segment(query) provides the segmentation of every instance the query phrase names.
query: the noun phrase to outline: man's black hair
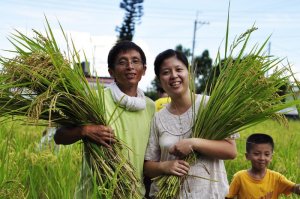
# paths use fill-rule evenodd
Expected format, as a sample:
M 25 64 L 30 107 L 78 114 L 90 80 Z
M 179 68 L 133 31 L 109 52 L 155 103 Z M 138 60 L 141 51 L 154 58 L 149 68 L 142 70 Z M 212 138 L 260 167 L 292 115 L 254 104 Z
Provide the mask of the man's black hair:
M 107 61 L 108 65 L 109 68 L 114 69 L 114 65 L 115 67 L 117 57 L 120 53 L 125 52 L 131 50 L 136 50 L 140 55 L 142 60 L 141 60 L 144 66 L 146 63 L 146 58 L 145 54 L 141 48 L 133 42 L 129 41 L 121 41 L 117 43 L 113 46 L 109 52 Z

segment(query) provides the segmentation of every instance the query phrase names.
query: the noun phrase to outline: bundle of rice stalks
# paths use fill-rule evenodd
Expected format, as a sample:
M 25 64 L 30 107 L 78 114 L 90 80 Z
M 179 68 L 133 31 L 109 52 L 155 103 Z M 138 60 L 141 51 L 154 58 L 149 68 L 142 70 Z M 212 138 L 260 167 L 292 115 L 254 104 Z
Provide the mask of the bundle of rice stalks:
M 293 72 L 292 73 L 291 65 L 288 64 L 288 67 L 290 71 L 292 74 L 292 76 L 293 84 L 289 86 L 287 90 L 292 91 L 293 95 L 294 96 L 292 96 L 294 100 L 296 100 L 300 98 L 300 84 L 299 80 L 298 80 Z M 297 104 L 295 105 L 298 115 L 299 118 L 300 110 L 300 104 Z
M 274 119 L 282 124 L 287 125 L 287 121 L 284 115 L 277 112 L 283 109 L 300 103 L 296 101 L 283 102 L 288 95 L 292 95 L 292 93 L 279 96 L 280 87 L 287 84 L 291 75 L 287 67 L 278 68 L 279 64 L 283 61 L 280 59 L 265 55 L 263 51 L 267 43 L 269 38 L 261 46 L 255 45 L 247 55 L 246 50 L 250 36 L 257 29 L 253 27 L 233 41 L 228 54 L 227 50 L 228 42 L 228 26 L 227 28 L 225 51 L 225 58 L 223 62 L 220 58 L 220 51 L 216 60 L 219 65 L 220 75 L 213 81 L 212 90 L 206 90 L 206 94 L 210 96 L 206 105 L 204 105 L 205 97 L 203 98 L 195 118 L 192 130 L 194 137 L 215 140 L 222 140 L 232 135 L 249 127 L 269 119 Z M 184 180 L 187 176 L 182 177 L 174 176 L 161 176 L 156 179 L 158 182 L 158 186 L 160 190 L 157 195 L 157 198 L 177 198 Z M 186 161 L 193 165 L 197 157 L 197 153 L 193 153 L 186 157 Z M 270 71 L 274 71 L 271 75 L 267 77 L 265 75 Z M 214 181 L 219 179 L 210 179 Z
M 15 49 L 11 52 L 17 55 L 13 58 L 0 57 L 0 62 L 3 67 L 0 76 L 0 110 L 1 122 L 4 122 L 12 116 L 18 116 L 12 118 L 20 120 L 33 125 L 46 125 L 53 126 L 53 124 L 65 126 L 79 126 L 87 124 L 95 124 L 110 125 L 111 119 L 106 116 L 103 85 L 97 80 L 96 88 L 92 88 L 87 81 L 80 64 L 80 58 L 73 44 L 69 45 L 67 37 L 60 24 L 61 30 L 67 44 L 67 56 L 61 53 L 54 36 L 48 21 L 46 20 L 47 23 L 45 36 L 41 33 L 34 30 L 35 37 L 31 38 L 18 31 L 10 37 L 10 42 L 14 45 Z M 133 167 L 127 160 L 122 151 L 126 146 L 119 141 L 110 149 L 89 142 L 84 139 L 84 144 L 88 154 L 88 162 L 97 183 L 98 196 L 102 198 L 125 198 L 131 196 L 131 198 L 137 198 L 139 194 L 137 189 L 139 182 L 133 171 Z

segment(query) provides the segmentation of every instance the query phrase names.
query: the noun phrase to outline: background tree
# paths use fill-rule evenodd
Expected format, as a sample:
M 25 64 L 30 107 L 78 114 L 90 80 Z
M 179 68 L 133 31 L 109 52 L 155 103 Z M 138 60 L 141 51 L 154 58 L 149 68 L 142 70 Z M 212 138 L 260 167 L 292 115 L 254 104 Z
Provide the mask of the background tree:
M 123 41 L 125 40 L 132 41 L 134 34 L 136 21 L 138 23 L 140 23 L 140 20 L 143 14 L 143 5 L 142 7 L 143 0 L 123 0 L 120 4 L 120 8 L 124 9 L 125 11 L 125 15 L 124 20 L 121 26 L 121 27 L 116 26 L 116 31 L 119 32 L 118 41 Z
M 202 93 L 205 89 L 206 86 L 209 82 L 209 80 L 213 72 L 212 60 L 209 56 L 209 52 L 208 50 L 204 50 L 201 56 L 197 56 L 194 61 L 195 65 L 194 67 L 195 69 L 195 80 L 196 92 L 198 93 Z
M 161 88 L 159 81 L 157 77 L 155 77 L 151 82 L 151 87 L 147 89 L 147 92 L 146 90 L 145 95 L 152 99 L 153 100 L 155 100 L 159 98 L 158 93 L 158 89 Z
M 189 48 L 185 48 L 180 44 L 176 46 L 175 49 L 176 51 L 180 51 L 180 52 L 184 53 L 187 58 L 190 58 L 191 54 L 191 50 Z

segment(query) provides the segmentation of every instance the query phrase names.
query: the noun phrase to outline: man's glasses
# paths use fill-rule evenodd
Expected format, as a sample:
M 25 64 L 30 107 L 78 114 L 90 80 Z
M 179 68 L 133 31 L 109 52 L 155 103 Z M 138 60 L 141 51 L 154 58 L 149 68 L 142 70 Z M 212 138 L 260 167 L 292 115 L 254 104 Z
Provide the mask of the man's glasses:
M 118 66 L 124 67 L 128 67 L 129 65 L 129 64 L 134 67 L 140 66 L 142 63 L 142 61 L 138 59 L 134 59 L 130 61 L 126 60 L 119 60 L 117 63 Z

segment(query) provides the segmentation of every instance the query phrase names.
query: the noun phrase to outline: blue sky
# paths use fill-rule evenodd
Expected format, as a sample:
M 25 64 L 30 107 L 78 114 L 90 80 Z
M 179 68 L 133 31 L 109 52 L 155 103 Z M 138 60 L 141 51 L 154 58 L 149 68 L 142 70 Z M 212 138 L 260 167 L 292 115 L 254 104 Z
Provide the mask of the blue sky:
M 107 54 L 110 48 L 116 40 L 117 33 L 115 30 L 116 26 L 120 26 L 123 20 L 124 10 L 119 8 L 120 1 L 110 0 L 42 0 L 1 0 L 0 9 L 1 14 L 0 23 L 0 49 L 13 49 L 6 38 L 16 29 L 29 35 L 32 29 L 43 30 L 45 23 L 44 14 L 48 18 L 53 29 L 58 29 L 58 21 L 62 24 L 63 28 L 73 39 L 77 48 L 84 50 L 99 76 L 108 76 L 106 61 Z M 220 46 L 221 54 L 225 36 L 228 5 L 228 1 L 214 0 L 207 1 L 201 0 L 144 0 L 144 14 L 141 19 L 141 23 L 136 25 L 135 35 L 133 41 L 139 44 L 145 51 L 147 58 L 147 72 L 140 85 L 145 91 L 154 77 L 153 66 L 153 60 L 158 53 L 169 48 L 173 48 L 181 43 L 185 48 L 192 48 L 194 21 L 204 22 L 209 24 L 199 25 L 196 32 L 195 55 L 200 55 L 205 49 L 209 50 L 210 55 L 213 60 Z M 300 3 L 296 0 L 287 1 L 281 0 L 232 0 L 230 11 L 230 40 L 244 32 L 254 24 L 259 29 L 252 34 L 250 46 L 263 43 L 270 34 L 271 36 L 269 50 L 271 55 L 282 58 L 286 58 L 293 66 L 294 72 L 300 73 Z M 0 50 L 0 56 L 10 56 L 5 51 Z

